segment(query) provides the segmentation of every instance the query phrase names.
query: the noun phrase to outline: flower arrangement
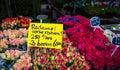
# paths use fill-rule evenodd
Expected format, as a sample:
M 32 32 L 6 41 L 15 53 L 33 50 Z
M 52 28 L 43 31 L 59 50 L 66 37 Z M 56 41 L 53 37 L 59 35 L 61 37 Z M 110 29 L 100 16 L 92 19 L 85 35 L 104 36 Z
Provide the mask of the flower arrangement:
M 0 31 L 0 39 L 4 38 L 2 37 L 4 36 L 2 31 Z
M 17 27 L 19 23 L 20 23 L 18 19 L 19 18 L 14 17 L 16 18 L 7 18 L 2 20 L 2 22 L 1 26 L 3 29 L 14 28 L 16 25 Z
M 28 54 L 23 54 L 25 55 L 20 56 L 20 60 L 19 58 L 10 70 L 28 70 L 32 67 L 31 58 Z
M 3 19 L 1 24 L 1 28 L 4 29 L 18 29 L 20 27 L 28 27 L 30 23 L 30 19 L 27 18 L 22 16 L 23 17 L 16 17 Z
M 90 70 L 90 66 L 88 62 L 86 61 L 84 56 L 80 55 L 79 51 L 78 53 L 76 47 L 72 47 L 71 44 L 71 43 L 68 39 L 66 35 L 64 33 L 63 38 L 63 43 L 62 50 L 52 49 L 45 49 L 47 50 L 45 51 L 49 53 L 43 53 L 45 52 L 43 51 L 44 49 L 39 49 L 39 48 L 37 49 L 36 47 L 35 52 L 36 54 L 33 60 L 34 63 L 33 64 L 34 70 L 42 70 L 40 69 L 44 70 L 48 70 L 46 69 L 51 70 L 66 70 L 68 69 L 73 70 L 77 69 L 76 70 L 82 69 L 83 70 Z
M 23 51 L 15 50 L 6 50 L 5 53 L 0 53 L 0 57 L 1 55 L 2 59 L 9 60 L 14 60 L 19 57 L 19 56 L 23 54 Z
M 10 29 L 1 31 L 0 34 L 1 35 L 0 38 L 0 50 L 7 48 L 11 46 L 14 46 L 19 47 L 25 45 L 26 45 L 27 39 L 28 30 L 25 28 L 21 28 L 17 30 L 12 30 Z
M 114 45 L 110 43 L 110 42 L 103 33 L 105 32 L 98 28 L 96 28 L 95 32 L 93 27 L 91 27 L 90 22 L 90 20 L 86 19 L 79 15 L 75 16 L 65 16 L 58 18 L 57 22 L 64 24 L 64 27 L 68 27 L 66 28 L 65 29 L 66 33 L 67 33 L 69 38 L 72 43 L 73 41 L 73 45 L 78 47 L 80 53 L 84 55 L 86 59 L 87 60 L 92 64 L 93 68 L 97 69 L 95 70 L 100 70 L 104 68 L 106 66 L 110 68 L 117 67 L 119 68 L 120 66 L 120 49 L 117 49 L 116 53 L 111 57 L 111 54 L 115 47 Z
M 12 29 L 5 30 L 4 29 L 2 33 L 1 33 L 4 37 L 8 37 L 10 39 L 18 38 L 27 37 L 28 31 L 26 28 L 21 28 L 17 30 L 10 30 Z
M 9 44 L 8 40 L 4 39 L 0 39 L 0 50 L 1 52 L 3 48 L 4 49 L 8 48 L 8 44 Z
M 28 27 L 30 23 L 30 19 L 29 19 L 25 17 L 21 16 L 19 20 L 20 22 L 20 26 L 23 27 Z

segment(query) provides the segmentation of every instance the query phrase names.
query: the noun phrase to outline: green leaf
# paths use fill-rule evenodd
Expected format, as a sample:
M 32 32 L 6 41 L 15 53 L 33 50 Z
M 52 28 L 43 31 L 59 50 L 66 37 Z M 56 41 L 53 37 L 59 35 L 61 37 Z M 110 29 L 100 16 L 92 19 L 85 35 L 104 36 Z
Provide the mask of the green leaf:
M 74 62 L 74 60 L 71 61 L 73 62 L 68 62 L 64 65 L 66 65 L 66 67 L 70 67 Z
M 37 64 L 38 69 L 41 70 L 42 70 L 42 66 Z
M 53 70 L 61 70 L 58 68 L 54 67 Z
M 110 46 L 111 43 L 109 42 L 105 44 L 108 46 Z

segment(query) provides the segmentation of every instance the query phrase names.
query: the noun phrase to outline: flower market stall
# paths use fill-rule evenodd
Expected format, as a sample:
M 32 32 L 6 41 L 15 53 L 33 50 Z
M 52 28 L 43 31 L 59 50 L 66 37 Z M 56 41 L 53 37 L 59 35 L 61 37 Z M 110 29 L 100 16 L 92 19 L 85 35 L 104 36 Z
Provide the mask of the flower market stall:
M 0 39 L 0 69 L 3 70 L 119 70 L 120 68 L 120 50 L 119 46 L 112 56 L 111 55 L 115 49 L 117 47 L 109 40 L 115 35 L 108 35 L 108 37 L 106 32 L 105 34 L 105 30 L 100 27 L 92 27 L 89 19 L 83 18 L 82 16 L 78 15 L 74 16 L 63 16 L 57 19 L 57 23 L 55 24 L 63 24 L 63 29 L 64 29 L 61 35 L 62 35 L 62 44 L 60 43 L 56 43 L 58 44 L 56 45 L 61 44 L 61 49 L 51 48 L 45 48 L 43 47 L 41 48 L 37 46 L 32 44 L 34 46 L 27 46 L 28 41 L 29 43 L 28 38 L 30 31 L 28 28 L 31 20 L 25 17 L 21 17 L 9 18 L 3 19 L 2 24 L 1 22 Z M 47 28 L 41 27 L 42 25 L 39 27 L 44 30 L 51 30 L 51 33 L 50 33 L 46 31 L 46 34 L 49 36 L 49 34 L 59 35 L 59 33 L 52 32 L 52 30 L 58 31 L 57 27 L 49 29 L 50 28 Z M 47 38 L 50 42 L 51 40 L 51 38 L 58 38 L 60 37 L 44 37 Z M 33 37 L 35 38 L 41 38 L 41 36 L 39 35 L 37 36 Z M 38 34 L 41 34 L 42 32 L 41 30 L 41 33 L 38 29 Z M 40 46 L 44 44 L 37 42 Z M 33 25 L 33 28 L 35 28 L 35 25 Z M 37 25 L 36 28 L 35 30 L 37 30 Z M 41 39 L 39 39 L 40 41 L 41 43 Z

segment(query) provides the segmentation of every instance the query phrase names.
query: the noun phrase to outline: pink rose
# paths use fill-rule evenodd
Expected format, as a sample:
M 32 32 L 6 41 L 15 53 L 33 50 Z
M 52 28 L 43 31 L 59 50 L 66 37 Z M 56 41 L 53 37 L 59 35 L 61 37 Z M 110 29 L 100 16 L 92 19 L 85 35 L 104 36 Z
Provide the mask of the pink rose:
M 66 66 L 65 65 L 61 65 L 63 66 L 60 66 L 60 70 L 67 70 Z
M 40 63 L 43 64 L 48 60 L 45 58 L 41 58 Z

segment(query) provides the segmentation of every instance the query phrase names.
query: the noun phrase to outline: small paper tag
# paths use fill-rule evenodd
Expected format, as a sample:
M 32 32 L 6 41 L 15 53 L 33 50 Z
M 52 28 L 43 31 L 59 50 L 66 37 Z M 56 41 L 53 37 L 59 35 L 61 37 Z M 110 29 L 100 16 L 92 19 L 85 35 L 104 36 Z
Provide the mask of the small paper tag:
M 98 17 L 92 17 L 90 20 L 91 26 L 95 27 L 100 25 L 100 18 Z
M 119 44 L 120 46 L 120 37 L 114 37 L 112 40 L 112 44 L 116 45 L 116 46 L 111 55 L 112 56 L 113 56 L 118 48 L 119 46 L 120 48 Z
M 119 45 L 120 45 L 120 37 L 114 37 L 112 40 L 112 44 Z

